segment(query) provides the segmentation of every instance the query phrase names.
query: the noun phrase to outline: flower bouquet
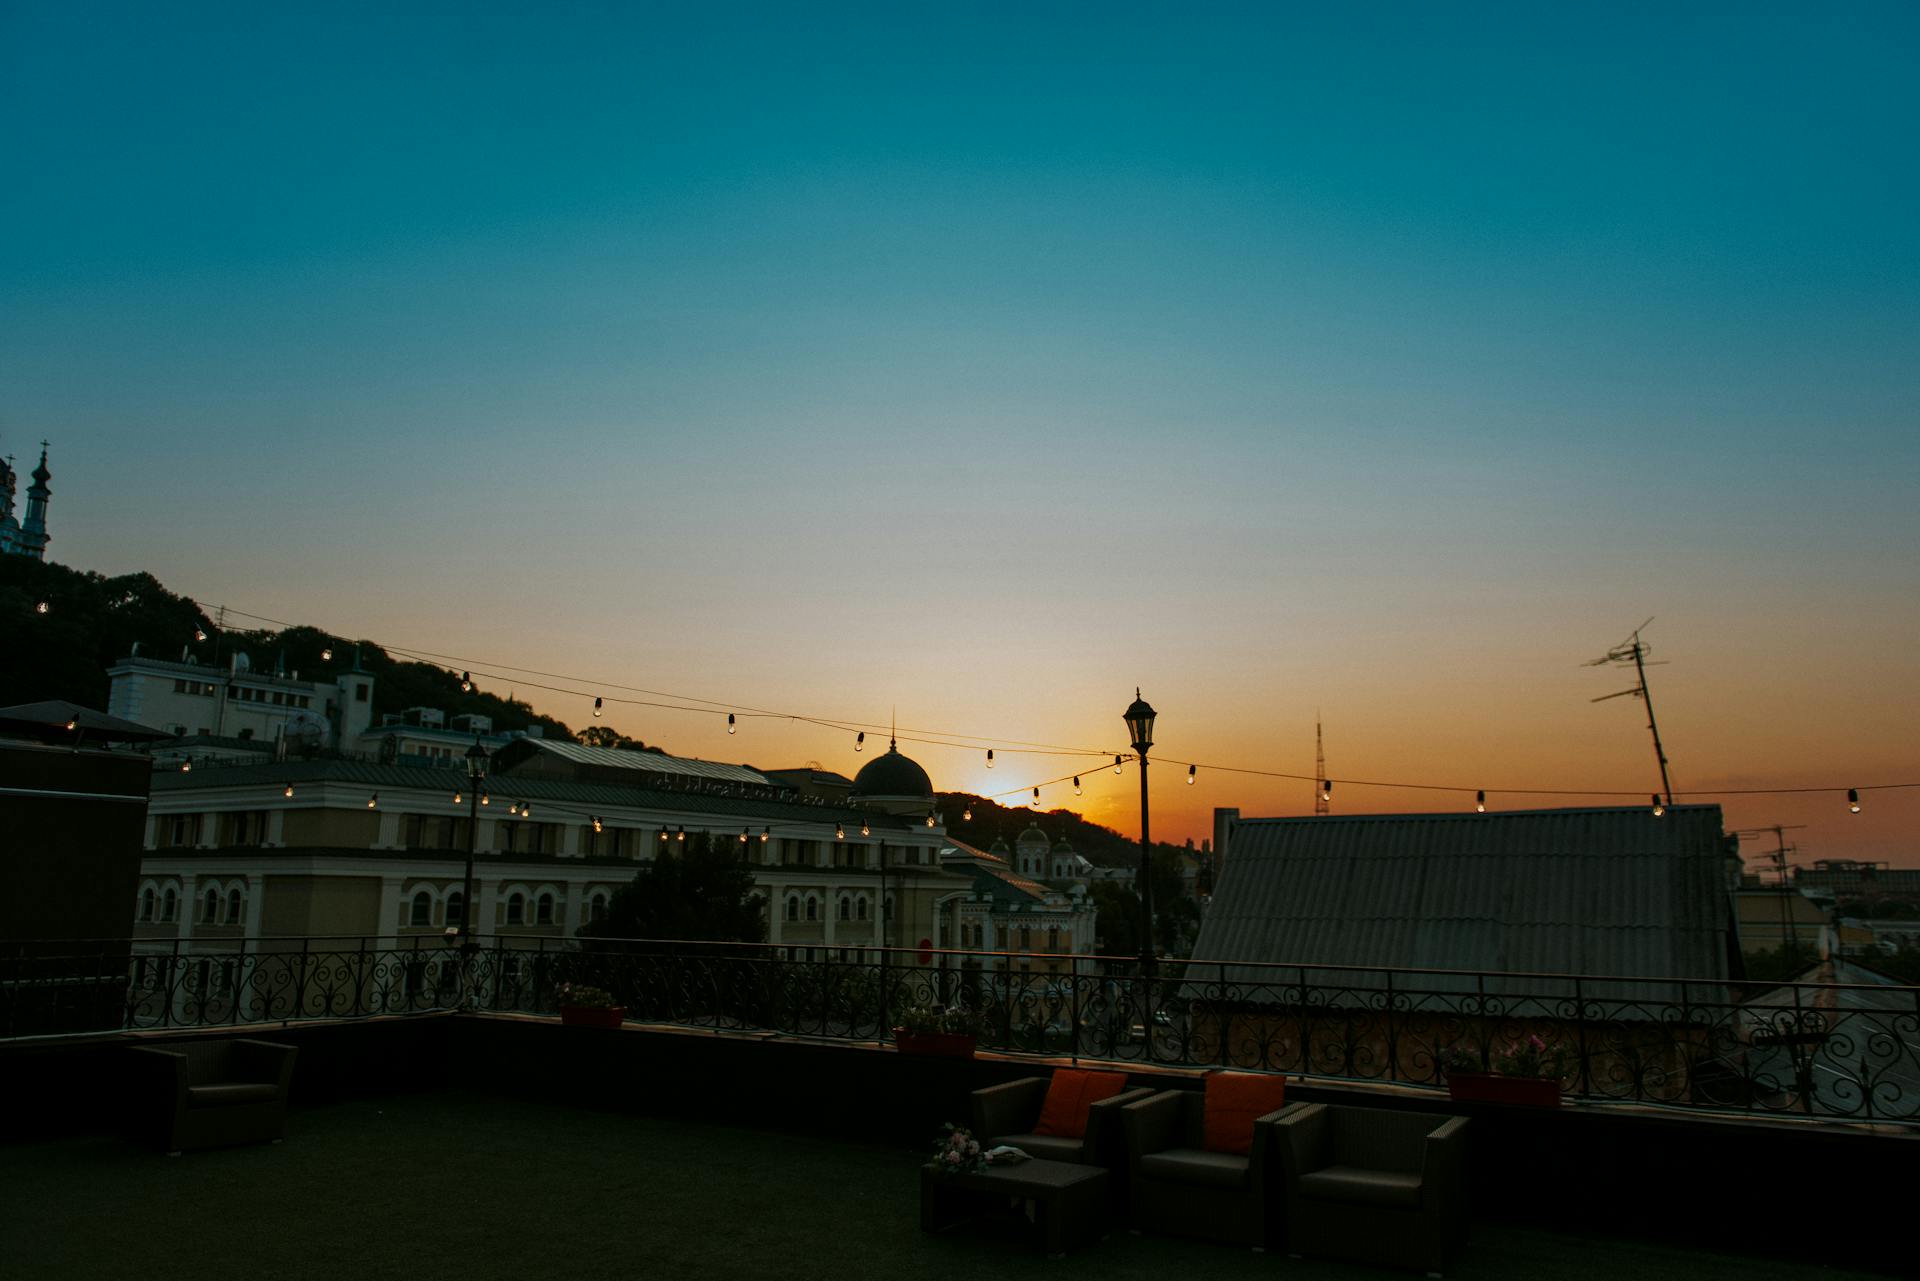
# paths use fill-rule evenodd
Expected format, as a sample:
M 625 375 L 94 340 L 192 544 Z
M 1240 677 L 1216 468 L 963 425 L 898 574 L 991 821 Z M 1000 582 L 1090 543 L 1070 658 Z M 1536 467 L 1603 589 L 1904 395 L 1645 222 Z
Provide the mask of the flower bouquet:
M 617 1028 L 625 1018 L 625 1007 L 618 1005 L 615 997 L 604 989 L 583 984 L 563 983 L 557 991 L 562 1023 L 566 1025 Z

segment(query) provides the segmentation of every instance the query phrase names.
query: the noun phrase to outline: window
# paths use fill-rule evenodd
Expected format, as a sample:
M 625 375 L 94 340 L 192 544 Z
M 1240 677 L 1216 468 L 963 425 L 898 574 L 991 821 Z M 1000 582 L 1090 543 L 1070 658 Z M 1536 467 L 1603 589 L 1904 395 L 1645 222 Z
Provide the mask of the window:
M 355 701 L 360 702 L 367 702 L 369 697 L 369 691 L 370 687 L 364 684 L 360 684 L 355 687 Z
M 218 924 L 219 908 L 219 896 L 217 890 L 210 888 L 204 894 L 202 905 L 202 923 L 209 924 Z
M 542 893 L 538 898 L 536 906 L 536 924 L 548 925 L 554 923 L 554 916 L 555 904 L 553 895 L 549 893 Z
M 426 890 L 422 890 L 413 895 L 408 925 L 419 927 L 431 925 L 431 896 Z
M 459 890 L 454 890 L 447 896 L 445 911 L 445 920 L 447 925 L 452 926 L 464 925 L 464 899 L 463 892 Z
M 861 921 L 867 921 L 869 918 L 869 903 L 864 895 L 857 899 L 856 906 L 857 918 Z
M 227 919 L 230 924 L 238 924 L 242 922 L 244 904 L 242 892 L 237 887 L 229 890 L 227 901 Z
M 167 922 L 173 922 L 177 919 L 178 911 L 177 891 L 170 886 L 165 890 L 162 902 L 162 921 Z
M 588 906 L 588 922 L 593 923 L 601 922 L 606 916 L 608 905 L 608 897 L 604 894 L 597 892 L 591 896 Z
M 516 892 L 509 896 L 506 907 L 506 923 L 516 925 L 524 923 L 525 905 L 525 897 L 521 894 Z
M 800 903 L 798 896 L 790 896 L 786 900 L 785 920 L 790 921 L 798 921 L 799 917 Z
M 811 895 L 806 899 L 806 919 L 811 922 L 818 919 L 817 902 Z
M 155 890 L 150 886 L 143 890 L 140 897 L 139 920 L 145 922 L 150 922 L 154 920 L 157 898 Z
M 1061 934 L 1058 926 L 1049 927 L 1047 949 L 1051 953 L 1058 953 L 1060 949 L 1060 942 Z
M 178 814 L 165 817 L 161 821 L 160 845 L 164 846 L 179 847 L 196 845 L 199 840 L 201 816 L 197 814 Z
M 851 899 L 844 895 L 839 899 L 838 910 L 838 919 L 842 921 L 850 921 L 852 917 L 852 908 Z

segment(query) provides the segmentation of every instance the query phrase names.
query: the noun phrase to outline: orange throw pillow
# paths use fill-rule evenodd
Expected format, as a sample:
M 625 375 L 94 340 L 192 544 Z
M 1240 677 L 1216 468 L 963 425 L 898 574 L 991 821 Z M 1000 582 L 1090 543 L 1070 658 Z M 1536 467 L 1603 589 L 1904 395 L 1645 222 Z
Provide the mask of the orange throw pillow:
M 1251 1151 L 1255 1120 L 1283 1106 L 1285 1076 L 1215 1071 L 1205 1076 L 1203 1130 L 1205 1150 L 1247 1156 Z
M 1081 1138 L 1085 1136 L 1091 1105 L 1118 1094 L 1126 1088 L 1126 1076 L 1122 1073 L 1060 1068 L 1053 1073 L 1034 1134 L 1044 1136 Z

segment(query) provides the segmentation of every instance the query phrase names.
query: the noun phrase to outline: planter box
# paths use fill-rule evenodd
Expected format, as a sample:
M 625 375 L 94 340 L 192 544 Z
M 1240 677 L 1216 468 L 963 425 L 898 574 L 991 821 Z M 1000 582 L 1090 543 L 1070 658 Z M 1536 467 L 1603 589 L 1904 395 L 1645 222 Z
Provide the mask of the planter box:
M 624 1019 L 626 1012 L 625 1007 L 596 1008 L 569 1006 L 562 1006 L 560 1012 L 562 1025 L 610 1028 L 618 1028 Z
M 946 1057 L 973 1058 L 978 1038 L 971 1034 L 949 1033 L 916 1033 L 897 1027 L 892 1029 L 898 1051 L 902 1053 Z
M 1561 1092 L 1558 1080 L 1479 1073 L 1448 1073 L 1447 1082 L 1450 1098 L 1459 1101 L 1486 1102 L 1539 1107 L 1560 1107 Z

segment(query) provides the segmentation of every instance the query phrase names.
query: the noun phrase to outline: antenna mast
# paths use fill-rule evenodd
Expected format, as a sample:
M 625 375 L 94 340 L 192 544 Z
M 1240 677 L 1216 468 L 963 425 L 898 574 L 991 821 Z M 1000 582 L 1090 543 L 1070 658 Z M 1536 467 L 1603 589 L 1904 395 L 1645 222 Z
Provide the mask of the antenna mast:
M 1668 759 L 1665 755 L 1658 731 L 1645 673 L 1646 657 L 1651 651 L 1649 646 L 1641 640 L 1641 631 L 1654 620 L 1650 618 L 1633 631 L 1627 641 L 1614 647 L 1601 657 L 1584 664 L 1590 667 L 1633 664 L 1638 682 L 1632 688 L 1590 700 L 1594 703 L 1628 695 L 1639 697 L 1647 707 L 1650 731 L 1657 759 L 1665 805 L 1672 806 L 1673 798 L 1668 770 Z
M 1314 785 L 1314 814 L 1319 815 L 1326 815 L 1330 813 L 1330 800 L 1325 794 L 1324 781 L 1327 777 L 1321 724 L 1318 713 L 1316 713 L 1316 781 Z

